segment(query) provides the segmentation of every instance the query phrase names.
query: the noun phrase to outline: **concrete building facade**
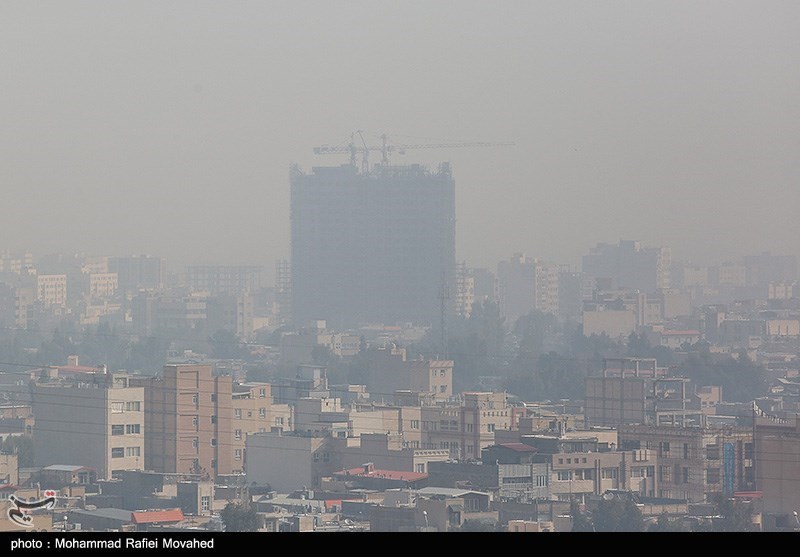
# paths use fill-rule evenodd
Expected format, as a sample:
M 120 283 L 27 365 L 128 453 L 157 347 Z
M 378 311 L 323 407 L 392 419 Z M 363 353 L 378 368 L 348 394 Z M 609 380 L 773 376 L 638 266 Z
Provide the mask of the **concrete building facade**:
M 32 406 L 36 419 L 33 431 L 34 461 L 37 466 L 60 465 L 79 465 L 94 468 L 100 478 L 110 478 L 115 470 L 143 469 L 146 465 L 144 388 L 134 385 L 127 373 L 79 373 L 68 379 L 31 382 Z

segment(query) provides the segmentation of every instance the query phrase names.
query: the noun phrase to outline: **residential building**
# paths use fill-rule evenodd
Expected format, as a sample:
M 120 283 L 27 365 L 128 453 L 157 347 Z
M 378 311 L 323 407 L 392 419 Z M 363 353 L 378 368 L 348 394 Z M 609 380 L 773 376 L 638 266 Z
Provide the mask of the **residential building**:
M 755 489 L 763 494 L 762 502 L 766 525 L 774 526 L 781 525 L 793 528 L 798 527 L 795 514 L 800 508 L 800 449 L 800 417 L 796 414 L 782 420 L 758 411 L 755 427 Z
M 495 431 L 501 429 L 509 429 L 511 421 L 511 409 L 508 404 L 506 392 L 463 392 L 459 405 L 437 406 L 422 406 L 421 416 L 422 422 L 422 447 L 428 449 L 443 449 L 449 451 L 452 458 L 477 460 L 481 458 L 481 450 L 495 442 Z
M 54 274 L 50 275 L 37 275 L 37 301 L 42 302 L 45 307 L 54 306 L 66 306 L 67 300 L 67 275 L 63 274 Z
M 657 476 L 658 486 L 657 497 L 684 499 L 692 503 L 712 502 L 717 494 L 733 495 L 735 491 L 754 490 L 755 480 L 753 434 L 752 428 L 736 427 L 685 427 L 646 425 L 621 425 L 618 430 L 620 446 L 626 450 L 646 449 L 656 453 L 658 460 Z
M 512 324 L 516 322 L 518 318 L 534 310 L 557 315 L 559 308 L 559 267 L 527 256 L 523 253 L 516 253 L 510 260 L 498 262 L 498 294 L 501 314 L 505 316 L 508 322 Z
M 274 404 L 272 397 L 270 383 L 252 382 L 246 383 L 237 383 L 233 385 L 231 402 L 232 414 L 230 422 L 232 429 L 229 435 L 232 473 L 241 473 L 245 471 L 246 453 L 246 442 L 248 435 L 270 431 L 292 431 L 294 426 L 292 407 L 287 404 Z
M 158 472 L 170 473 L 197 474 L 215 479 L 217 475 L 231 474 L 233 466 L 232 436 L 233 428 L 231 423 L 232 407 L 232 381 L 230 376 L 213 376 L 211 364 L 174 364 L 164 366 L 161 376 L 140 379 L 139 383 L 144 387 L 145 403 L 145 421 L 146 469 Z
M 622 358 L 618 359 L 604 359 L 602 377 L 586 377 L 585 382 L 585 426 L 616 426 L 627 423 L 667 424 L 684 425 L 703 425 L 702 414 L 699 410 L 690 408 L 687 390 L 688 379 L 680 377 L 667 377 L 665 368 L 659 368 L 655 359 Z
M 158 290 L 163 289 L 166 283 L 166 262 L 165 258 L 149 255 L 131 255 L 133 256 L 108 257 L 108 272 L 117 273 L 118 277 L 118 286 L 121 292 L 137 292 L 141 290 Z
M 145 443 L 145 394 L 142 386 L 136 386 L 130 375 L 121 372 L 108 374 L 101 371 L 68 373 L 65 377 L 31 381 L 32 409 L 36 418 L 33 430 L 34 464 L 38 466 L 59 465 L 78 465 L 94 468 L 99 478 L 110 478 L 115 470 L 142 469 L 146 466 L 147 450 Z
M 262 266 L 206 266 L 190 266 L 186 268 L 186 282 L 191 290 L 206 292 L 213 296 L 220 294 L 236 295 L 246 292 L 255 293 L 262 285 Z

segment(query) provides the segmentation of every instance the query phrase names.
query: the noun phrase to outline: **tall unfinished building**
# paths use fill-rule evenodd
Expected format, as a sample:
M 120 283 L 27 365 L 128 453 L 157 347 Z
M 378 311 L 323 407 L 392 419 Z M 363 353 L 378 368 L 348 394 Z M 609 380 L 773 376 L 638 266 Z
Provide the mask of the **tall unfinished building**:
M 293 323 L 302 325 L 314 319 L 324 319 L 335 328 L 371 323 L 391 324 L 409 322 L 421 325 L 439 325 L 443 303 L 449 313 L 454 300 L 443 297 L 442 292 L 455 292 L 455 188 L 449 165 L 443 163 L 436 172 L 418 165 L 398 166 L 376 166 L 372 171 L 360 172 L 353 164 L 334 167 L 314 167 L 310 175 L 294 169 L 291 175 L 291 286 Z

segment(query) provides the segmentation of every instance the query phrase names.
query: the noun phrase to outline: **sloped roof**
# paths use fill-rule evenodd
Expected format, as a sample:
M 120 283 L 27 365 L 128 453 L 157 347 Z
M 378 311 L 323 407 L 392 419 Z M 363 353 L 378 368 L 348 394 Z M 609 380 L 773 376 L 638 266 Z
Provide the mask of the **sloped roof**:
M 132 520 L 134 524 L 144 524 L 168 522 L 179 522 L 185 519 L 183 513 L 178 507 L 174 509 L 155 510 L 143 511 L 138 511 L 132 512 Z

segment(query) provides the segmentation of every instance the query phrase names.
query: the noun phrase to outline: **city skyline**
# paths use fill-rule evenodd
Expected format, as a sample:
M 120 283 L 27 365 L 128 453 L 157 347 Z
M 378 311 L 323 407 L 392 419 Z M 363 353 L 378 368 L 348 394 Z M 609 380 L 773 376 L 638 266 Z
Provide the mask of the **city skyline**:
M 508 142 L 514 146 L 413 150 L 393 161 L 428 165 L 450 161 L 457 184 L 457 258 L 485 268 L 517 251 L 575 266 L 591 244 L 637 238 L 647 244 L 672 246 L 677 260 L 729 259 L 742 251 L 800 254 L 800 235 L 791 233 L 792 211 L 799 203 L 796 130 L 797 50 L 791 47 L 800 7 L 790 2 L 712 2 L 700 4 L 561 3 L 553 6 L 525 2 L 505 2 L 503 9 L 477 2 L 422 4 L 354 3 L 345 11 L 325 3 L 212 5 L 135 3 L 112 8 L 96 2 L 42 5 L 12 4 L 4 7 L 2 46 L 9 57 L 2 100 L 5 208 L 0 230 L 12 248 L 45 253 L 83 249 L 94 252 L 157 253 L 179 265 L 254 261 L 267 267 L 289 255 L 289 168 L 297 162 L 302 169 L 347 162 L 347 158 L 314 156 L 314 146 L 345 143 L 358 128 L 372 145 L 386 132 L 391 143 Z

